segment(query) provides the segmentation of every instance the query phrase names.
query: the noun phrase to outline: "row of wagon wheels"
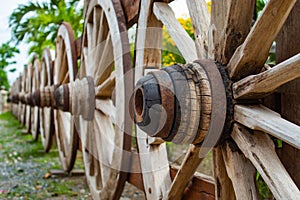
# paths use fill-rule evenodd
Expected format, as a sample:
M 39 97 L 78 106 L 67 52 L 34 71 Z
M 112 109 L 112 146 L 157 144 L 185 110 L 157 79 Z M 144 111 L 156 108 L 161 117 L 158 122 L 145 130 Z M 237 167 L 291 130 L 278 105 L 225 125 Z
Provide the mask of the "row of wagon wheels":
M 169 4 L 172 1 L 132 0 L 89 0 L 84 3 L 84 28 L 82 37 L 75 40 L 71 27 L 68 23 L 62 23 L 57 32 L 55 58 L 53 62 L 49 49 L 45 48 L 41 62 L 36 56 L 12 86 L 12 111 L 27 128 L 36 141 L 40 132 L 45 152 L 49 151 L 54 137 L 56 137 L 60 160 L 65 171 L 70 172 L 74 164 L 77 150 L 82 151 L 87 180 L 92 196 L 96 199 L 120 199 L 126 180 L 145 192 L 146 199 L 259 199 L 255 173 L 259 172 L 276 199 L 300 199 L 300 192 L 275 152 L 273 139 L 277 138 L 298 149 L 300 148 L 300 127 L 284 119 L 277 113 L 262 105 L 261 100 L 284 84 L 300 77 L 300 57 L 299 53 L 273 67 L 265 65 L 272 44 L 297 0 L 270 0 L 259 17 L 252 26 L 255 1 L 212 1 L 212 12 L 209 13 L 205 1 L 186 1 L 193 25 L 196 41 L 191 39 L 176 19 Z M 161 59 L 163 25 L 167 29 L 186 62 L 162 68 Z M 186 153 L 180 166 L 169 165 L 166 141 L 178 146 L 186 144 Z M 212 149 L 214 168 L 214 178 L 205 177 L 195 171 L 203 159 Z M 136 23 L 136 32 L 134 62 L 130 54 L 128 30 Z

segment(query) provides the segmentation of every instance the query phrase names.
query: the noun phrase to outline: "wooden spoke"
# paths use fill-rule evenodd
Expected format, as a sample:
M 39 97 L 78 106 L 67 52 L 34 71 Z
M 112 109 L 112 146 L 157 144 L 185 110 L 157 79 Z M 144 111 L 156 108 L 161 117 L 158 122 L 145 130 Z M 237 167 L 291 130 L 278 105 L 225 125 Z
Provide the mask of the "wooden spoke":
M 237 147 L 233 144 L 229 143 L 226 143 L 224 147 L 222 147 L 222 153 L 227 172 L 228 175 L 231 180 L 235 193 L 236 199 L 243 199 L 256 200 L 260 199 L 258 189 L 256 185 L 256 179 L 255 181 L 256 174 L 256 170 L 254 166 L 252 164 L 241 152 L 237 151 Z
M 97 40 L 97 44 L 102 43 L 107 37 L 109 30 L 108 23 L 106 17 L 104 15 L 103 9 L 101 9 L 100 16 L 100 17 L 99 21 L 98 21 L 101 26 L 99 27 Z
M 95 93 L 96 97 L 112 97 L 113 89 L 115 88 L 115 84 L 116 80 L 114 79 L 116 78 L 115 71 L 113 71 L 107 79 L 101 84 L 96 88 L 95 89 Z
M 107 116 L 110 117 L 111 120 L 115 125 L 116 121 L 116 109 L 114 105 L 113 104 L 112 100 L 108 100 L 96 99 L 96 109 L 102 112 Z
M 59 60 L 60 65 L 58 64 L 61 70 L 61 72 L 62 73 L 58 74 L 58 79 L 60 84 L 62 84 L 63 81 L 65 77 L 64 76 L 67 72 L 68 71 L 68 67 L 66 63 L 67 63 L 67 57 L 66 50 L 65 52 L 66 47 L 64 43 L 63 39 L 61 39 L 61 44 L 62 42 L 61 48 L 62 49 L 58 50 L 62 52 L 59 52 L 60 57 L 59 58 L 60 62 Z
M 203 159 L 200 155 L 200 147 L 197 147 L 193 145 L 191 145 L 182 163 L 180 168 L 177 173 L 172 183 L 171 188 L 168 193 L 168 199 L 181 199 L 185 189 L 192 178 L 197 168 Z
M 63 44 L 64 45 L 61 38 L 59 37 L 58 36 L 56 43 L 56 49 L 55 62 L 55 66 L 61 66 L 63 53 L 61 52 L 63 48 Z M 60 75 L 57 75 L 57 77 L 54 77 L 56 82 L 59 82 L 61 80 Z M 62 70 L 63 71 L 62 73 L 62 75 L 64 71 Z
M 99 42 L 98 39 L 98 32 L 100 28 L 100 23 L 96 23 L 99 22 L 101 17 L 102 17 L 103 12 L 102 11 L 99 7 L 94 7 L 93 10 L 93 31 L 92 35 L 93 34 L 91 38 L 92 38 L 93 43 L 91 47 L 94 48 L 96 47 Z
M 169 6 L 168 4 L 156 2 L 153 7 L 153 11 L 157 19 L 161 20 L 168 30 L 171 36 L 174 40 L 179 50 L 182 54 L 186 62 L 191 62 L 197 59 L 196 49 L 194 41 L 193 41 L 184 29 L 177 20 L 172 10 Z
M 97 144 L 102 144 L 100 145 L 96 145 L 97 147 L 98 155 L 98 159 L 102 170 L 98 173 L 102 176 L 101 181 L 103 185 L 109 180 L 109 173 L 106 173 L 111 170 L 112 166 L 111 167 L 113 156 L 113 151 L 109 148 L 106 146 L 108 145 L 111 147 L 115 146 L 114 145 L 113 136 L 115 135 L 115 131 L 111 120 L 109 116 L 105 116 L 97 110 L 97 114 L 95 116 L 94 124 L 94 128 L 96 135 L 96 140 Z
M 251 25 L 255 0 L 245 1 L 235 0 L 227 1 L 221 0 L 217 0 L 213 1 L 212 8 L 212 20 L 211 24 L 216 26 L 216 37 L 214 37 L 215 54 L 215 58 L 224 65 L 228 63 L 236 48 L 243 42 L 247 35 L 250 29 Z
M 67 72 L 62 82 L 62 84 L 66 84 L 66 83 L 70 82 L 69 79 L 69 72 Z
M 213 154 L 213 164 L 214 169 L 213 169 L 215 181 L 215 198 L 218 199 L 232 199 L 232 200 L 236 199 L 235 196 L 233 186 L 231 180 L 228 175 L 226 169 L 226 167 L 223 156 L 221 147 L 220 145 L 216 147 L 215 147 L 212 152 Z M 233 192 L 228 192 L 231 191 Z
M 299 149 L 300 149 L 300 126 L 292 123 L 282 118 L 281 118 L 279 114 L 261 105 L 256 106 L 246 106 L 238 105 L 234 108 L 235 110 L 234 119 L 238 122 L 242 124 L 251 129 L 265 132 L 278 138 Z
M 95 83 L 97 84 L 101 84 L 104 80 L 108 78 L 111 72 L 113 64 L 114 64 L 113 46 L 112 45 L 111 36 L 109 33 L 108 36 L 104 42 L 105 45 L 104 46 L 101 58 L 99 62 L 95 64 L 99 67 L 97 67 L 95 73 L 96 80 Z
M 268 135 L 261 132 L 255 132 L 252 134 L 243 127 L 238 125 L 235 125 L 232 133 L 232 137 L 246 157 L 251 161 L 261 175 L 264 180 L 267 184 L 276 199 L 300 199 L 300 194 L 299 190 L 292 180 L 280 161 L 275 151 L 274 143 L 273 142 Z
M 95 48 L 93 46 L 93 41 L 94 43 L 93 38 L 93 28 L 94 28 L 92 23 L 88 23 L 86 27 L 87 27 L 87 33 L 86 31 L 87 37 L 88 38 L 90 38 L 86 41 L 88 42 L 88 47 L 91 49 Z M 96 56 L 92 54 L 93 55 L 89 55 L 92 57 Z
M 281 63 L 276 66 L 265 71 L 257 75 L 249 76 L 233 84 L 233 94 L 235 98 L 247 99 L 252 98 L 260 98 L 272 92 L 279 87 L 284 84 L 295 79 L 300 77 L 300 53 Z
M 199 58 L 203 59 L 208 58 L 208 44 L 209 46 L 208 39 L 208 33 L 210 21 L 210 15 L 205 0 L 196 1 L 192 0 L 186 0 L 186 1 L 193 25 L 194 29 L 195 41 L 197 52 L 198 58 Z
M 264 65 L 266 61 L 269 54 L 269 50 L 271 46 L 282 26 L 288 16 L 296 1 L 297 0 L 284 0 L 280 1 L 274 0 L 270 0 L 266 7 L 264 8 L 263 12 L 257 21 L 247 37 L 245 41 L 235 52 L 228 64 L 229 74 L 232 79 L 238 80 L 247 76 L 251 74 L 259 73 Z
M 87 47 L 83 47 L 82 50 L 83 57 L 82 55 L 81 60 L 81 64 L 82 66 L 80 68 L 80 78 L 84 78 L 82 77 L 89 75 L 88 73 L 94 72 L 93 71 L 92 66 L 93 68 L 93 66 L 88 58 L 89 58 L 88 52 L 88 48 Z

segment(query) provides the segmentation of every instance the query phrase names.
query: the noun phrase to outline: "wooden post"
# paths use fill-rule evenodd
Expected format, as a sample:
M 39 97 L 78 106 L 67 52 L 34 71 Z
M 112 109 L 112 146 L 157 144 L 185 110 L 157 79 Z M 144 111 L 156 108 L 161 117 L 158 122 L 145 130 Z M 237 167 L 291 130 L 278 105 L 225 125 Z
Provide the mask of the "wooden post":
M 300 52 L 300 20 L 299 22 L 300 14 L 300 0 L 298 0 L 295 5 L 288 18 L 278 36 L 276 43 L 276 62 L 279 63 L 293 56 Z M 281 98 L 281 111 L 282 117 L 296 124 L 300 125 L 300 89 L 300 80 L 299 78 L 280 88 Z M 286 143 L 283 143 L 282 148 L 278 153 L 281 160 L 292 178 L 295 182 L 299 189 L 300 187 L 300 151 Z

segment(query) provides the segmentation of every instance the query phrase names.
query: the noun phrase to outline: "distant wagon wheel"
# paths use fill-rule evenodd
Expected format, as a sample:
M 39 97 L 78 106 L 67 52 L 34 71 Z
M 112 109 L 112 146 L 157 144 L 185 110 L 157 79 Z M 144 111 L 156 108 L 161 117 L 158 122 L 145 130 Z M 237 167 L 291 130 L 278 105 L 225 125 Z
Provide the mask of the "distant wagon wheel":
M 12 86 L 12 94 L 15 98 L 14 97 L 14 101 L 12 105 L 13 110 L 13 114 L 19 121 L 19 108 L 20 108 L 17 100 L 19 99 L 16 99 L 18 94 L 20 90 L 20 81 L 21 81 L 20 77 L 18 77 Z M 4 107 L 3 108 L 4 110 Z
M 64 22 L 59 27 L 56 39 L 56 54 L 53 74 L 54 80 L 53 80 L 55 85 L 60 85 L 73 82 L 75 79 L 77 74 L 78 68 L 74 43 L 74 34 L 72 29 L 69 24 Z M 68 112 L 62 111 L 67 108 L 60 108 L 63 110 L 54 110 L 55 134 L 56 136 L 59 155 L 63 169 L 68 172 L 72 170 L 76 157 L 78 146 L 78 136 L 77 132 L 75 128 L 73 116 Z
M 22 118 L 23 116 L 22 113 L 23 115 L 22 110 L 22 106 L 23 106 L 21 102 L 20 103 L 19 98 L 18 96 L 18 101 L 19 101 L 18 104 L 18 112 L 17 117 L 19 122 L 22 123 Z M 23 79 L 22 75 L 21 73 L 18 79 L 18 91 L 17 95 L 21 93 L 22 89 L 22 82 L 23 84 L 22 80 L 23 82 L 22 77 Z
M 273 91 L 280 86 L 300 76 L 300 58 L 299 54 L 271 68 L 267 66 L 263 69 L 269 54 L 269 50 L 283 24 L 296 1 L 284 1 L 270 0 L 252 28 L 251 26 L 255 1 L 212 1 L 211 21 L 205 1 L 186 1 L 193 24 L 196 42 L 191 39 L 176 19 L 172 10 L 167 3 L 141 0 L 140 15 L 138 26 L 135 79 L 137 83 L 134 95 L 134 107 L 135 121 L 139 127 L 137 133 L 143 181 L 147 199 L 175 199 L 188 198 L 189 193 L 184 193 L 204 155 L 213 147 L 215 185 L 217 199 L 259 199 L 254 176 L 257 170 L 261 175 L 276 199 L 300 199 L 300 193 L 297 187 L 281 163 L 275 151 L 274 143 L 266 133 L 282 140 L 299 149 L 300 145 L 300 127 L 280 117 L 280 115 L 260 104 L 260 99 Z M 161 70 L 157 70 L 146 75 L 146 70 L 160 69 L 161 26 L 164 24 L 188 64 L 177 64 Z M 176 176 L 171 175 L 167 155 L 165 144 L 160 138 L 176 143 L 186 143 L 191 144 L 180 167 L 177 171 Z M 214 194 L 205 193 L 202 197 L 210 199 Z M 151 106 L 160 105 L 156 110 Z
M 21 100 L 20 98 L 19 101 L 20 106 L 21 104 L 20 111 L 20 123 L 23 125 L 25 125 L 26 119 L 25 121 L 26 117 L 26 105 Z M 20 96 L 24 94 L 25 94 L 26 82 L 27 72 L 27 68 L 25 67 L 23 72 L 21 76 L 21 89 L 19 95 Z
M 126 83 L 125 73 L 131 69 L 131 61 L 129 51 L 129 46 L 127 32 L 123 11 L 119 1 L 99 1 L 93 0 L 89 2 L 85 18 L 84 32 L 82 42 L 82 48 L 80 74 L 80 79 L 89 78 L 90 96 L 95 95 L 95 105 L 91 122 L 80 117 L 79 127 L 82 144 L 82 150 L 87 180 L 90 190 L 94 199 L 118 199 L 122 193 L 125 182 L 130 159 L 124 157 L 131 155 L 129 154 L 131 143 L 131 129 L 128 136 L 125 132 L 126 128 L 131 127 L 128 109 L 125 102 L 128 101 L 128 96 L 131 84 Z M 113 92 L 115 92 L 116 100 L 113 100 Z
M 36 141 L 38 140 L 39 130 L 40 125 L 39 122 L 40 117 L 39 114 L 39 108 L 37 105 L 33 105 L 35 106 L 32 106 L 31 115 L 31 133 L 34 140 Z M 32 85 L 31 89 L 32 93 L 38 89 L 39 89 L 40 83 L 40 68 L 41 68 L 39 59 L 36 56 L 33 61 L 33 72 L 32 80 Z M 31 95 L 31 97 L 33 101 L 35 100 Z
M 42 107 L 44 108 L 40 108 L 40 130 L 42 143 L 44 148 L 45 152 L 49 152 L 50 149 L 54 138 L 54 113 L 53 108 L 49 107 Z M 53 62 L 51 56 L 50 50 L 49 48 L 45 48 L 43 52 L 42 63 L 41 62 L 40 83 L 40 89 L 42 89 L 48 86 L 51 87 L 53 84 Z
M 19 92 L 19 86 L 20 78 L 19 76 L 13 84 L 11 88 L 11 94 L 12 102 L 11 106 L 12 110 L 12 113 L 18 120 L 19 118 L 18 114 L 19 112 L 18 97 L 17 96 Z M 1 108 L 4 109 L 4 108 L 5 107 Z M 3 112 L 3 110 L 0 111 Z
M 33 72 L 33 68 L 31 63 L 29 63 L 26 69 L 26 80 L 25 93 L 24 100 L 28 101 L 27 100 L 32 91 L 32 82 Z M 31 104 L 30 106 L 27 102 L 26 107 L 26 118 L 25 122 L 26 130 L 27 133 L 31 133 L 31 112 L 32 114 Z

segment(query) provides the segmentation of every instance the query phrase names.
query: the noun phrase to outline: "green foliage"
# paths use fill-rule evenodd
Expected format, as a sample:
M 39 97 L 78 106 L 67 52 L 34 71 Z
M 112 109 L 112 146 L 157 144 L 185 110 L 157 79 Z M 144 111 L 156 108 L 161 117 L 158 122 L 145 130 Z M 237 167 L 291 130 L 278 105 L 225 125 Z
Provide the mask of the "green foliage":
M 0 47 L 0 86 L 5 86 L 6 89 L 9 89 L 9 84 L 7 76 L 7 73 L 5 69 L 10 65 L 13 64 L 17 63 L 13 60 L 12 59 L 16 53 L 19 53 L 19 51 L 16 47 L 12 46 L 11 46 L 9 42 L 5 42 L 7 43 L 3 43 Z M 10 69 L 9 72 L 13 72 L 16 70 L 14 69 Z
M 256 176 L 256 178 L 259 194 L 262 200 L 263 199 L 274 199 L 272 193 L 265 182 L 264 181 L 259 173 L 257 171 Z
M 184 64 L 186 62 L 185 61 L 177 47 L 166 28 L 164 26 L 163 31 L 163 45 L 162 58 L 162 62 L 164 66 L 168 66 L 176 63 L 180 63 Z M 194 39 L 194 34 L 191 20 L 188 17 L 187 19 L 179 18 L 178 20 L 183 27 L 192 39 Z
M 75 37 L 77 37 L 81 34 L 83 27 L 83 8 L 78 5 L 79 1 L 75 0 L 66 1 L 56 0 L 51 0 L 49 1 L 45 1 L 41 3 L 37 2 L 28 2 L 28 4 L 21 4 L 14 10 L 9 19 L 9 26 L 12 30 L 13 37 L 12 40 L 16 41 L 16 45 L 17 44 L 22 41 L 26 42 L 30 44 L 29 54 L 34 52 L 41 56 L 43 49 L 47 46 L 54 48 L 57 31 L 60 24 L 64 21 L 70 23 L 74 31 Z
M 269 0 L 256 0 L 256 13 L 259 14 L 260 14 L 263 9 L 268 1 Z

